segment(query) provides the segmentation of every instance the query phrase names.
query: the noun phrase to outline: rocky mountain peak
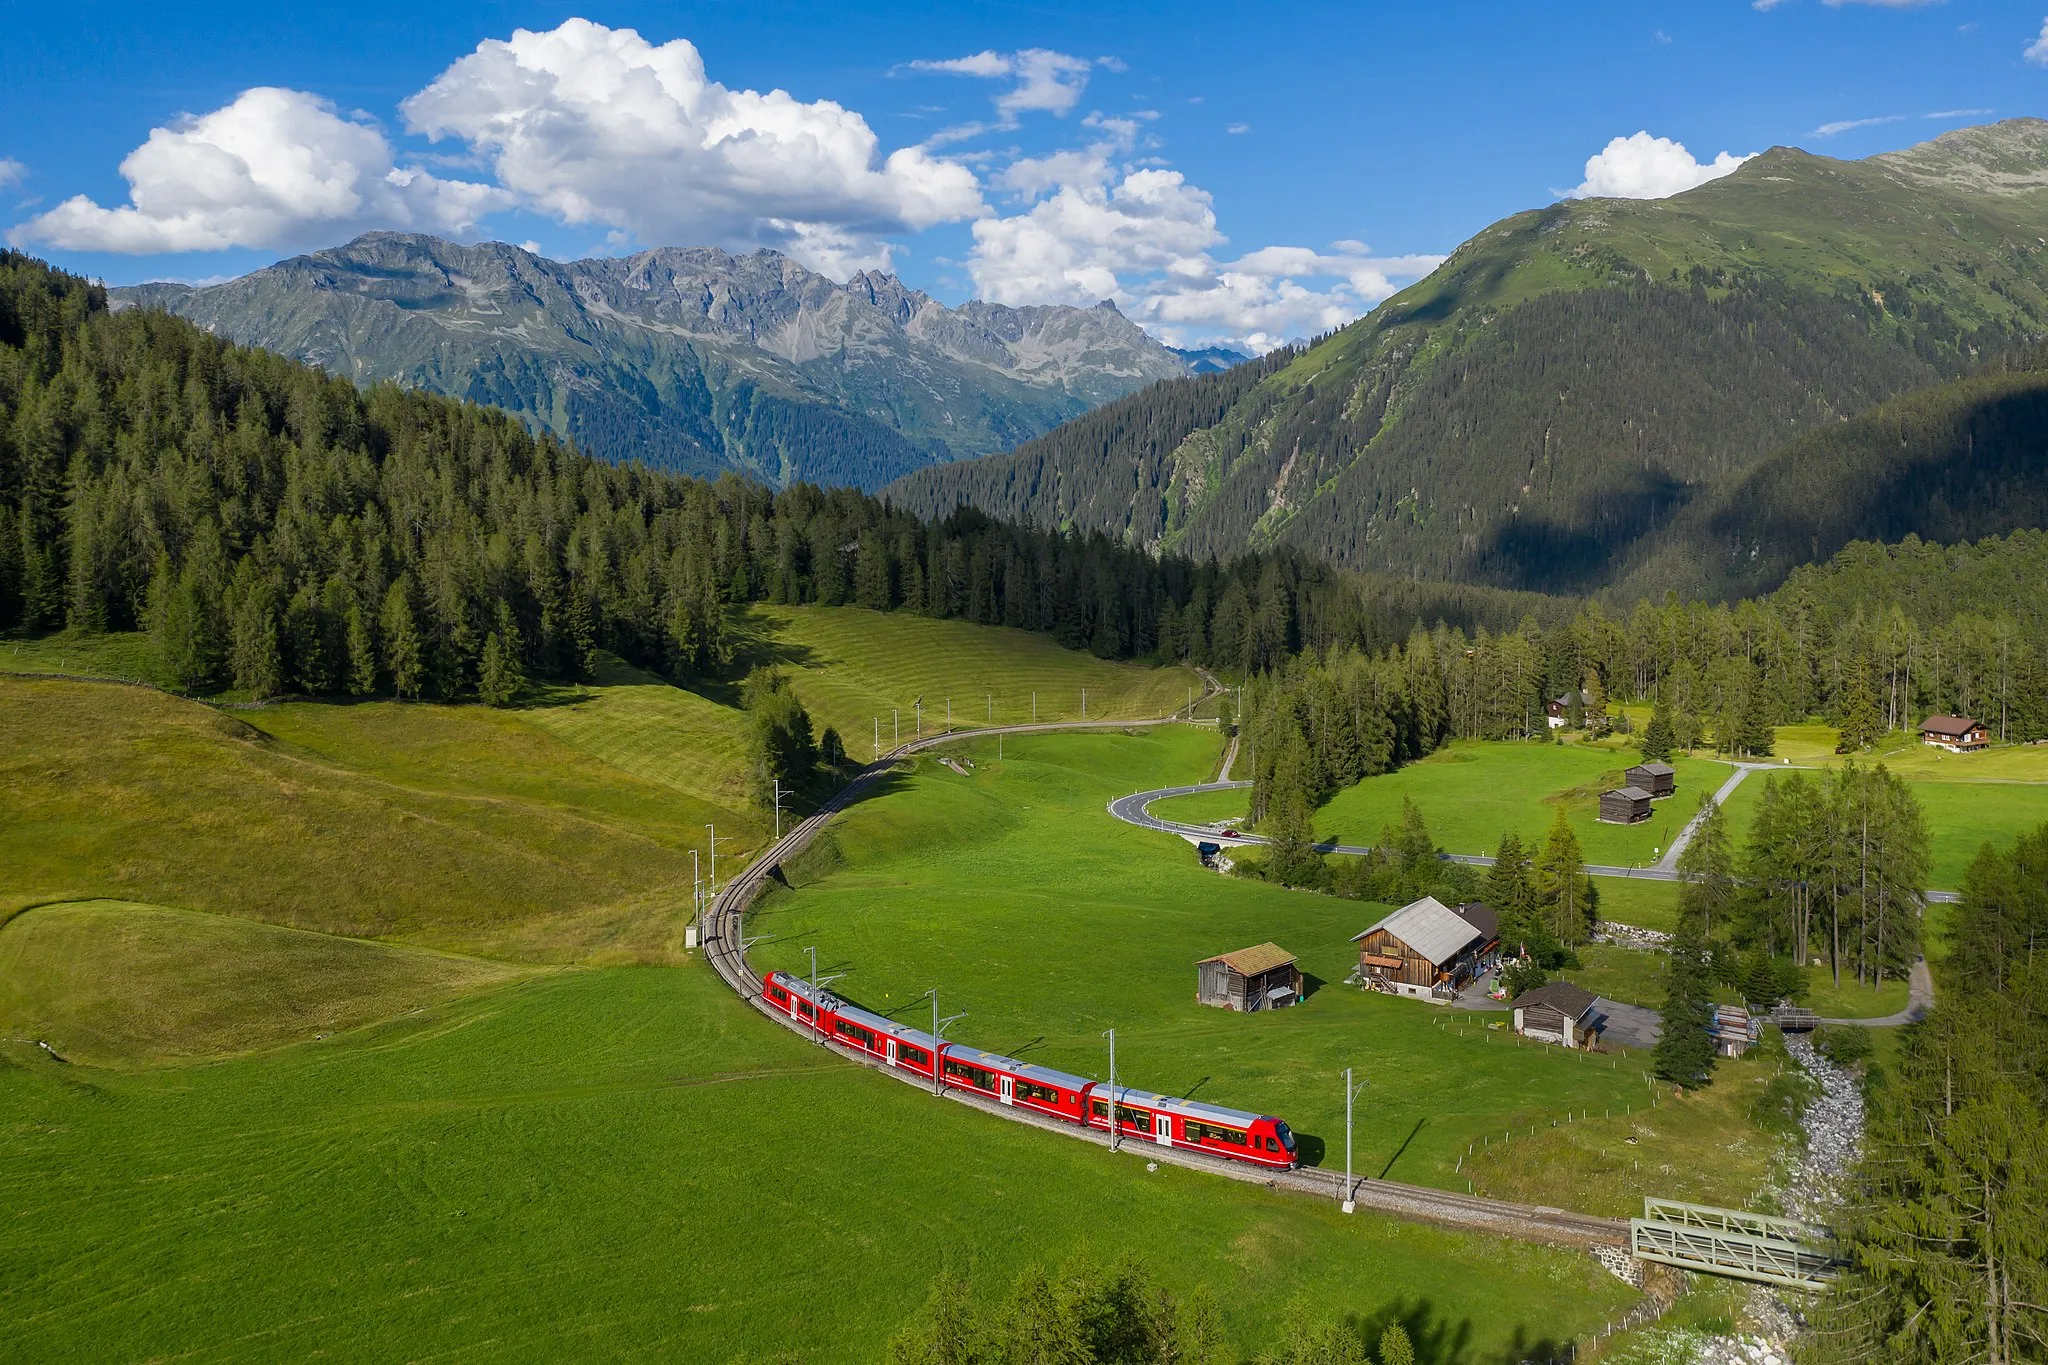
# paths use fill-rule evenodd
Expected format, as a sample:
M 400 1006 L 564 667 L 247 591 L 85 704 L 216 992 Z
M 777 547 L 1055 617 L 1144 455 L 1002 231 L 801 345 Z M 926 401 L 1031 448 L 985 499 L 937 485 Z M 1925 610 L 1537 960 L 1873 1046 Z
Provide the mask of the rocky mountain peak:
M 2029 194 L 2048 187 L 2048 119 L 2024 117 L 1950 131 L 1917 146 L 1869 157 L 1870 162 L 1913 184 L 1931 188 L 2005 197 Z

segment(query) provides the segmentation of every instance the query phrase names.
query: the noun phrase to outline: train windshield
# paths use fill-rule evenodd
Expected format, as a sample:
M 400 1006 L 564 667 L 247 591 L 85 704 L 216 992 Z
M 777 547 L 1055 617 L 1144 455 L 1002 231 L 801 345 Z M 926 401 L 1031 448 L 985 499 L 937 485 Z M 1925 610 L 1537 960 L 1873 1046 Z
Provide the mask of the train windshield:
M 1291 1153 L 1297 1149 L 1295 1139 L 1288 1126 L 1284 1121 L 1276 1120 L 1276 1131 L 1284 1148 Z

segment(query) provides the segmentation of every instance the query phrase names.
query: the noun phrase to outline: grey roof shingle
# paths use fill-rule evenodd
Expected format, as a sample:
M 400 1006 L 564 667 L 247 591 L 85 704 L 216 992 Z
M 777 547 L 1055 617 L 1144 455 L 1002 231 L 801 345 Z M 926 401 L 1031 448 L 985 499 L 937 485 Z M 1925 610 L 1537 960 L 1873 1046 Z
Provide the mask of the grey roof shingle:
M 1426 896 L 1384 917 L 1351 940 L 1357 942 L 1382 928 L 1437 967 L 1455 958 L 1459 952 L 1479 941 L 1480 933 L 1473 925 L 1432 897 Z

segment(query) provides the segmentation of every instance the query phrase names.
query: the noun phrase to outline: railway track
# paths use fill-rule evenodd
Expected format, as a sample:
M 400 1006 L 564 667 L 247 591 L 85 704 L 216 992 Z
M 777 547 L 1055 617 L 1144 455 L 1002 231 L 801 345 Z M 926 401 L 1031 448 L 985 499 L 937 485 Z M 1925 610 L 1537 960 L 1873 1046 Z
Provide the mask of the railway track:
M 716 893 L 704 915 L 703 949 L 708 962 L 739 995 L 766 1017 L 844 1058 L 930 1092 L 923 1079 L 888 1067 L 870 1056 L 847 1049 L 769 1007 L 763 999 L 761 981 L 746 958 L 744 913 L 785 861 L 802 853 L 837 814 L 856 803 L 900 761 L 941 744 L 1005 734 L 1145 728 L 1185 721 L 1181 713 L 1158 719 L 1054 722 L 947 731 L 907 741 L 867 766 L 817 811 L 799 822 Z M 1566 1247 L 1628 1246 L 1628 1221 L 1489 1199 L 1396 1182 L 1356 1178 L 1350 1192 L 1355 1205 L 1400 1218 Z M 1184 1149 L 1085 1128 L 949 1088 L 936 1097 L 1158 1164 L 1201 1170 L 1241 1182 L 1336 1201 L 1344 1199 L 1344 1174 L 1311 1167 L 1282 1172 L 1253 1168 Z M 1220 687 L 1210 678 L 1212 697 Z

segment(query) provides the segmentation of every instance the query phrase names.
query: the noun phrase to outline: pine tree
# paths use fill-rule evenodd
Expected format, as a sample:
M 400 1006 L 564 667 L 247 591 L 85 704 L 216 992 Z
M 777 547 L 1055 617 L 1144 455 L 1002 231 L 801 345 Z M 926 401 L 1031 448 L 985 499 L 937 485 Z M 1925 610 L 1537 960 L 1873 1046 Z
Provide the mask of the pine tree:
M 1676 862 L 1682 884 L 1679 897 L 1680 927 L 1690 926 L 1702 941 L 1711 943 L 1716 927 L 1730 928 L 1738 888 L 1734 876 L 1734 852 L 1724 813 L 1710 792 L 1701 795 L 1692 836 Z
M 1534 862 L 1535 893 L 1550 930 L 1567 950 L 1587 940 L 1596 917 L 1596 895 L 1591 878 L 1582 872 L 1583 855 L 1564 809 L 1560 806 L 1543 850 Z
M 348 658 L 347 686 L 350 694 L 358 697 L 369 696 L 376 691 L 378 673 L 376 651 L 367 619 L 358 605 L 351 603 L 346 616 L 346 646 Z
M 1771 700 L 1768 688 L 1761 677 L 1753 676 L 1743 694 L 1742 706 L 1737 723 L 1734 748 L 1739 754 L 1750 757 L 1767 757 L 1773 753 L 1775 736 Z
M 381 614 L 386 664 L 393 682 L 394 694 L 400 698 L 418 695 L 425 673 L 420 638 L 412 609 L 407 579 L 402 578 L 392 584 L 385 597 Z
M 1328 882 L 1328 869 L 1322 854 L 1314 847 L 1313 807 L 1307 787 L 1307 749 L 1298 733 L 1283 746 L 1272 773 L 1267 817 L 1261 825 L 1269 840 L 1267 866 L 1273 878 L 1288 886 L 1320 888 Z
M 1675 744 L 1674 728 L 1667 709 L 1660 700 L 1653 709 L 1651 719 L 1643 734 L 1641 744 L 1641 756 L 1644 761 L 1670 762 Z
M 259 701 L 280 694 L 284 685 L 283 663 L 279 628 L 272 594 L 267 584 L 256 584 L 243 598 L 235 613 L 231 645 L 231 668 L 234 686 Z
M 1583 724 L 1588 732 L 1596 734 L 1605 733 L 1609 727 L 1608 703 L 1604 685 L 1597 669 L 1590 668 L 1586 671 L 1582 689 L 1585 695 L 1583 705 Z
M 496 707 L 507 706 L 515 699 L 523 683 L 517 662 L 496 631 L 487 633 L 480 663 L 478 683 L 478 696 L 485 704 Z
M 1378 1345 L 1379 1365 L 1416 1365 L 1416 1354 L 1411 1340 L 1404 1327 L 1396 1321 L 1388 1325 L 1382 1333 Z
M 1660 1038 L 1652 1056 L 1656 1074 L 1674 1084 L 1690 1088 L 1708 1083 L 1715 1061 L 1714 1042 L 1708 1030 L 1714 1016 L 1705 944 L 1696 934 L 1682 931 L 1672 944 L 1667 967 L 1667 983 Z

